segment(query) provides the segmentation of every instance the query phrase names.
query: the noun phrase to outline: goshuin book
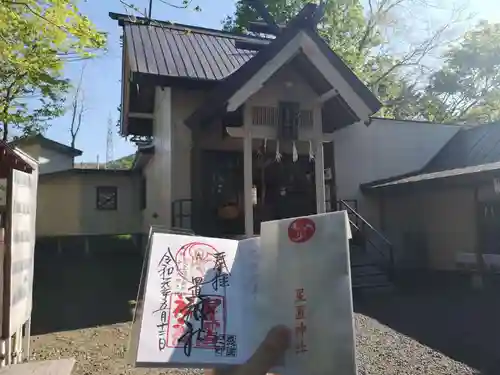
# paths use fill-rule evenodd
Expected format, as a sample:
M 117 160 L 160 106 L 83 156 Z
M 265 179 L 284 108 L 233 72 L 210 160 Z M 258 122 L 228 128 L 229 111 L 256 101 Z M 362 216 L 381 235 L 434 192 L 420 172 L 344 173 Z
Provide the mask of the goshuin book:
M 343 211 L 261 223 L 261 236 L 242 240 L 211 238 L 170 233 L 152 228 L 144 263 L 133 327 L 130 353 L 136 367 L 199 367 L 208 368 L 245 363 L 262 341 L 271 327 L 279 324 L 288 326 L 292 334 L 292 345 L 286 353 L 283 365 L 277 370 L 283 374 L 313 374 L 338 373 L 347 375 L 356 374 L 352 301 L 348 245 L 350 232 L 346 213 Z

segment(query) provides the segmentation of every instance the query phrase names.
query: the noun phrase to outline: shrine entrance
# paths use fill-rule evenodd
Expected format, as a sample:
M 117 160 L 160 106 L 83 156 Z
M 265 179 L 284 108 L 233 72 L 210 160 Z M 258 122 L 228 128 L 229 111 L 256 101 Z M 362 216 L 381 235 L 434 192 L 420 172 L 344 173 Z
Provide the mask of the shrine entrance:
M 314 169 L 314 161 L 310 161 L 304 158 L 294 162 L 291 155 L 284 154 L 279 162 L 269 157 L 254 152 L 253 157 L 253 179 L 252 200 L 254 223 L 254 233 L 258 234 L 260 230 L 260 222 L 298 216 L 310 215 L 316 213 L 316 205 Z M 202 203 L 198 205 L 201 222 L 199 233 L 208 236 L 229 237 L 242 235 L 245 231 L 243 176 L 243 152 L 213 151 L 203 151 Z
M 254 229 L 255 233 L 259 233 L 260 227 L 260 222 L 265 221 L 308 215 L 316 213 L 316 200 L 314 168 L 314 161 L 310 161 L 305 158 L 298 160 L 294 162 L 291 155 L 284 154 L 279 162 L 268 159 L 264 161 L 259 158 L 253 163 L 253 188 L 256 195 L 256 205 L 254 200 L 254 220 L 257 225 Z

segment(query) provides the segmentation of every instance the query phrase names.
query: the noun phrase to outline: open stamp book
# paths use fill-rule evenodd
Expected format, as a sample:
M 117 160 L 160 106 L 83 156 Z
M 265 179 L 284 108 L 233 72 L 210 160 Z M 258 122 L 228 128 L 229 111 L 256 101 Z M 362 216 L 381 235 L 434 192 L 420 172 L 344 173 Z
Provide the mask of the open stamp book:
M 313 374 L 338 373 L 349 375 L 356 373 L 348 244 L 350 233 L 345 211 L 262 223 L 261 236 L 238 241 L 234 240 L 172 234 L 152 229 L 144 266 L 133 328 L 131 351 L 136 367 L 212 367 L 244 363 L 253 353 L 273 325 L 282 324 L 289 326 L 293 334 L 293 345 L 287 352 L 281 373 Z

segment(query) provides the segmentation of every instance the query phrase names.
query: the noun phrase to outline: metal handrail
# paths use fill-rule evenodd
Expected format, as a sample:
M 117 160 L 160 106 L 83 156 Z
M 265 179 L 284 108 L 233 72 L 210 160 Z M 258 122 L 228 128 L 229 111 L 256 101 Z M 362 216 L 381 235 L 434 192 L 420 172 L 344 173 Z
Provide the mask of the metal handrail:
M 382 257 L 386 258 L 386 254 L 384 254 L 382 250 L 378 249 L 380 248 L 368 238 L 365 238 L 377 251 Z M 361 228 L 360 228 L 351 220 L 349 220 L 349 222 L 353 228 L 359 232 L 361 232 Z M 389 257 L 390 258 L 391 258 L 390 254 Z
M 348 204 L 343 200 L 337 201 L 348 209 L 348 211 L 355 215 L 356 218 L 373 231 L 374 231 L 377 236 L 383 240 L 388 247 L 389 251 L 389 255 L 390 273 L 391 273 L 394 266 L 394 261 L 393 246 L 391 242 L 381 233 L 375 228 L 365 219 Z M 381 249 L 368 238 L 365 239 L 384 257 L 386 257 Z M 351 220 L 349 220 L 350 224 L 354 226 L 354 228 L 361 232 L 361 230 L 358 225 L 354 224 Z
M 392 243 L 381 233 L 375 228 L 358 213 L 343 200 L 339 200 L 344 206 L 360 220 L 371 229 L 388 245 L 392 246 Z

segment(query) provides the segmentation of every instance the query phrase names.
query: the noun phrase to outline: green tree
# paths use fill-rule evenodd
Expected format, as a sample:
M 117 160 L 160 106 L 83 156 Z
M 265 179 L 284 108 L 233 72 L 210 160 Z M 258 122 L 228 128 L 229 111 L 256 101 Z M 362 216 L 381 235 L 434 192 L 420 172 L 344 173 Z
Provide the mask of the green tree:
M 444 55 L 444 66 L 431 76 L 429 84 L 419 98 L 420 107 L 422 112 L 428 120 L 439 122 L 482 123 L 500 120 L 500 24 L 482 21 L 472 30 L 465 33 L 458 44 L 450 48 Z
M 65 62 L 80 58 L 87 58 L 93 56 L 96 50 L 101 49 L 105 46 L 105 35 L 97 31 L 88 18 L 80 14 L 75 2 L 71 0 L 22 0 L 18 1 L 0 0 L 0 119 L 2 139 L 9 140 L 11 128 L 17 129 L 20 134 L 40 133 L 47 125 L 48 121 L 64 113 L 64 100 L 71 83 L 63 77 L 62 71 Z
M 133 154 L 115 160 L 110 162 L 106 167 L 110 169 L 131 169 L 135 158 L 135 154 Z

